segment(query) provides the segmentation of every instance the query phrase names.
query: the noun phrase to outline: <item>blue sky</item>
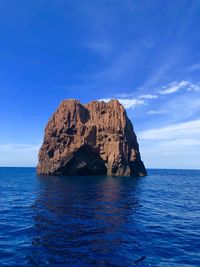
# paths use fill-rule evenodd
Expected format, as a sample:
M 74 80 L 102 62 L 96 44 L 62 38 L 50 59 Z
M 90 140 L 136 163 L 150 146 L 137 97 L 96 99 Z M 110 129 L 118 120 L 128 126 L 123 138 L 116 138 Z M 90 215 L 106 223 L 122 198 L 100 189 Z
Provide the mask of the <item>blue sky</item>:
M 127 112 L 133 123 L 139 141 L 142 157 L 147 167 L 166 168 L 200 168 L 200 36 L 199 32 L 200 24 L 200 0 L 122 0 L 112 0 L 38 1 L 29 1 L 21 0 L 11 1 L 1 0 L 0 5 L 0 97 L 1 101 L 0 110 L 1 127 L 0 132 L 0 166 L 35 166 L 37 162 L 37 153 L 42 141 L 44 128 L 52 113 L 63 99 L 76 98 L 85 103 L 95 99 L 104 99 L 117 98 L 125 105 Z

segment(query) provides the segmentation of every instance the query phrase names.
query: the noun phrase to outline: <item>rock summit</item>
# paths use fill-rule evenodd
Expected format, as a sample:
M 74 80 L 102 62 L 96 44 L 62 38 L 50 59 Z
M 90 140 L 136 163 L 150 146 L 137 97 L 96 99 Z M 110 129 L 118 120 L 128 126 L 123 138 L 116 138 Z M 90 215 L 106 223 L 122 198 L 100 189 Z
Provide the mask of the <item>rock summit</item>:
M 81 104 L 78 100 L 71 99 L 63 101 L 47 123 L 45 130 L 44 140 L 39 152 L 39 160 L 37 168 L 37 174 L 42 175 L 96 175 L 119 176 L 145 176 L 147 173 L 140 156 L 138 142 L 131 122 L 128 118 L 125 110 L 118 100 L 112 100 L 107 103 L 103 101 L 93 101 L 87 104 Z

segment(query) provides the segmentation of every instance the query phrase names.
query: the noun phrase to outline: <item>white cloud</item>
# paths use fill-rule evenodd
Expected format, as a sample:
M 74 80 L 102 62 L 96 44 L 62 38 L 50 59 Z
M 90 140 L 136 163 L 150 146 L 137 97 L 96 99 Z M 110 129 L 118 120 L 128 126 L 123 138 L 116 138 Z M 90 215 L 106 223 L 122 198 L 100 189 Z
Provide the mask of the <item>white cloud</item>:
M 168 168 L 189 168 L 200 169 L 200 119 L 196 120 L 188 121 L 187 122 L 174 124 L 164 127 L 151 129 L 139 132 L 138 134 L 138 138 L 140 145 L 142 157 L 147 167 Z
M 189 91 L 200 91 L 200 83 L 196 84 L 193 84 L 191 82 L 187 89 Z
M 194 84 L 188 81 L 184 81 L 184 80 L 180 82 L 178 82 L 176 81 L 170 84 L 169 85 L 162 88 L 159 93 L 162 95 L 172 94 L 177 92 L 183 89 L 187 90 L 188 91 L 200 91 L 200 85 L 198 84 Z
M 149 110 L 151 111 L 147 111 L 146 114 L 151 115 L 156 115 L 163 114 L 167 113 L 167 110 Z
M 191 138 L 200 140 L 200 119 L 199 119 L 197 120 L 196 120 L 180 123 L 173 124 L 165 127 L 157 128 L 144 131 L 139 133 L 140 138 L 144 140 L 156 140 L 154 141 L 161 140 L 165 140 L 184 139 L 191 139 Z
M 195 71 L 200 70 L 200 63 L 195 63 L 197 64 L 194 64 L 190 66 L 189 66 L 187 70 L 193 72 L 191 71 Z
M 163 86 L 161 90 L 156 94 L 142 94 L 134 98 L 132 97 L 137 93 L 123 93 L 119 94 L 113 98 L 117 98 L 120 102 L 120 103 L 124 105 L 125 108 L 134 108 L 140 105 L 147 103 L 152 100 L 158 99 L 162 95 L 169 95 L 177 92 L 181 90 L 184 90 L 188 92 L 192 91 L 195 92 L 200 92 L 200 83 L 192 83 L 188 81 L 182 80 L 184 81 L 178 82 L 176 81 L 171 83 L 167 86 Z M 146 114 L 150 115 L 161 114 L 167 113 L 166 109 L 164 110 L 151 110 L 146 112 Z M 110 98 L 107 98 L 103 99 L 99 99 L 107 102 L 110 101 Z M 176 107 L 177 105 L 179 103 L 176 103 Z M 192 101 L 194 102 L 194 98 Z M 166 102 L 165 100 L 165 104 L 166 106 Z
M 140 105 L 144 105 L 145 104 L 145 100 L 150 100 L 155 99 L 159 96 L 155 95 L 149 94 L 144 94 L 139 96 L 137 97 L 139 98 L 117 98 L 122 105 L 127 109 L 132 108 L 134 108 Z M 103 98 L 105 99 L 100 99 L 100 101 L 103 101 L 108 102 L 112 99 L 110 98 Z M 123 97 L 134 95 L 132 94 L 121 94 L 121 97 L 125 96 Z
M 170 168 L 179 169 L 200 169 L 200 142 L 198 141 L 188 139 L 187 141 L 186 139 L 178 141 L 170 141 L 150 143 L 146 143 L 139 140 L 140 148 L 141 155 L 146 167 L 149 168 L 167 168 L 172 169 Z
M 135 108 L 136 106 L 144 104 L 144 101 L 143 100 L 135 99 L 118 99 L 121 104 L 125 106 L 124 107 L 128 109 L 129 108 Z
M 145 95 L 140 95 L 139 98 L 144 99 L 155 99 L 159 97 L 157 95 L 147 94 L 143 94 Z
M 0 166 L 36 166 L 37 162 L 38 150 L 39 152 L 40 145 L 36 144 L 15 144 L 12 143 L 8 144 L 0 144 Z
M 135 108 L 136 106 L 141 105 L 145 103 L 144 100 L 136 99 L 118 99 L 119 102 L 127 109 L 131 108 Z M 106 98 L 102 99 L 99 99 L 99 101 L 109 102 L 112 99 L 110 98 Z

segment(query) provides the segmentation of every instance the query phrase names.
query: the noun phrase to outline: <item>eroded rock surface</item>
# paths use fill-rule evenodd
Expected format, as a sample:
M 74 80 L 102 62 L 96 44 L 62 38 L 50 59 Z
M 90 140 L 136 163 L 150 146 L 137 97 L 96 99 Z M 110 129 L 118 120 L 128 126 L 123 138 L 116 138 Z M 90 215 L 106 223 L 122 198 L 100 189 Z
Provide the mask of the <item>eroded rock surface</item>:
M 146 176 L 146 170 L 141 160 L 136 136 L 131 122 L 128 118 L 125 110 L 118 100 L 111 100 L 109 103 L 94 101 L 83 106 L 78 100 L 70 99 L 62 102 L 46 126 L 44 140 L 39 153 L 39 162 L 37 168 L 37 173 L 47 175 L 97 175 L 120 176 Z

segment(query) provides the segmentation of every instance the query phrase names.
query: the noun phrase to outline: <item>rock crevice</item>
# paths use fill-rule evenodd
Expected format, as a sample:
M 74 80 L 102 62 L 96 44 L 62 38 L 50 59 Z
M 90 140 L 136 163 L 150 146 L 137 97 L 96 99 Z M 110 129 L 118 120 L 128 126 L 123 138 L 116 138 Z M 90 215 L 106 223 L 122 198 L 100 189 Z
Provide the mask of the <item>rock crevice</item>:
M 83 106 L 78 100 L 70 99 L 62 102 L 50 119 L 45 129 L 44 140 L 39 152 L 39 160 L 37 168 L 37 173 L 47 175 L 97 175 L 120 176 L 146 176 L 146 170 L 140 156 L 138 142 L 131 122 L 128 118 L 125 110 L 118 100 L 112 100 L 107 103 L 100 101 L 93 101 Z

